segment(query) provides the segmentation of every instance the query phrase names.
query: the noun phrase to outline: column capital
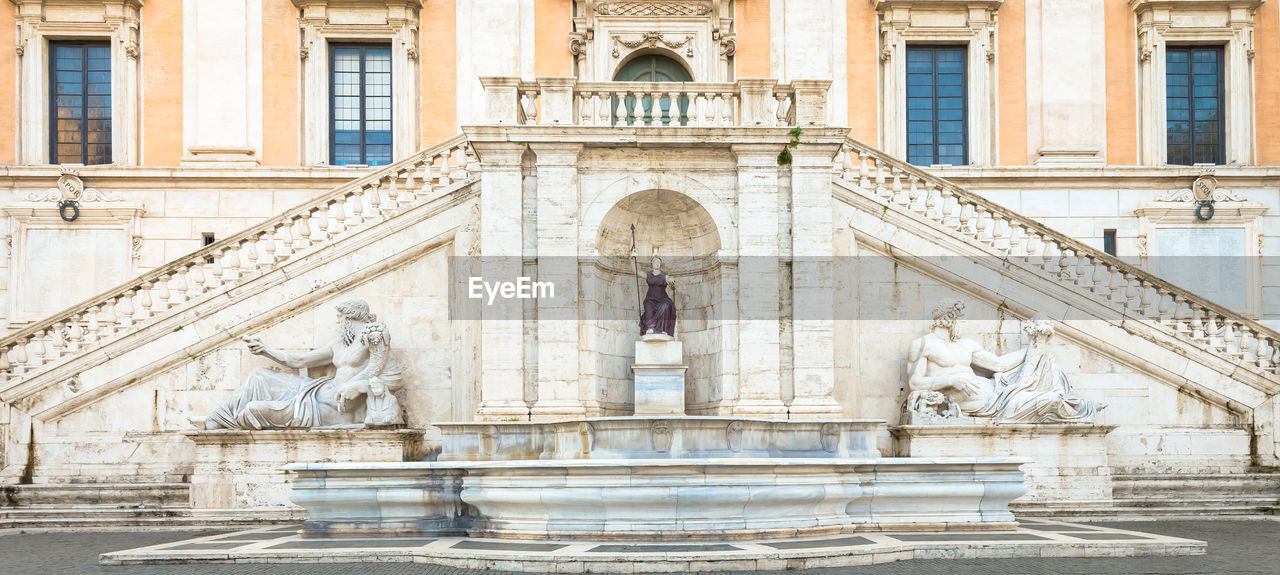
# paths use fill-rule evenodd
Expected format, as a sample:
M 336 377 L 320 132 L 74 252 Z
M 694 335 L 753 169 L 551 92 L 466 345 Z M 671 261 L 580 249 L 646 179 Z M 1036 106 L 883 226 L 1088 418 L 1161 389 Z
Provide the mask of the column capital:
M 730 148 L 735 157 L 740 168 L 763 168 L 768 167 L 777 168 L 778 164 L 777 159 L 782 147 L 787 144 L 769 143 L 765 144 L 732 144 Z
M 537 166 L 576 166 L 580 154 L 584 146 L 580 143 L 550 142 L 532 142 L 528 145 L 537 157 L 535 162 Z
M 834 162 L 836 155 L 841 150 L 841 143 L 835 142 L 804 142 L 802 136 L 800 145 L 791 150 L 792 166 L 800 168 L 820 167 L 825 170 L 829 170 Z
M 523 156 L 527 146 L 521 143 L 502 141 L 478 141 L 472 140 L 471 145 L 482 165 L 486 169 L 519 169 L 522 164 Z

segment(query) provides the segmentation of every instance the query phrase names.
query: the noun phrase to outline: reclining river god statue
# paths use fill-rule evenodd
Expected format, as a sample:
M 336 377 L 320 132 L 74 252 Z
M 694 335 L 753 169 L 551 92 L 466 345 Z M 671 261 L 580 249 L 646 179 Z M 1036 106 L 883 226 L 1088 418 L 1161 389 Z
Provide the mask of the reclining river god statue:
M 297 369 L 333 366 L 336 370 L 333 376 L 313 378 L 262 368 L 253 370 L 244 385 L 210 414 L 204 423 L 205 429 L 273 429 L 348 426 L 395 426 L 403 423 L 399 402 L 395 394 L 402 386 L 400 364 L 390 358 L 390 336 L 384 323 L 378 322 L 365 301 L 356 299 L 336 305 L 340 337 L 328 345 L 302 354 L 294 354 L 269 347 L 255 337 L 243 338 L 252 353 L 264 356 L 286 367 Z
M 983 348 L 977 341 L 960 337 L 957 327 L 964 314 L 964 303 L 955 299 L 945 299 L 933 307 L 931 332 L 910 343 L 908 354 L 908 381 L 911 390 L 906 407 L 909 413 L 931 419 L 952 419 L 961 416 L 992 420 L 996 423 L 1092 423 L 1104 405 L 1081 397 L 1072 390 L 1065 373 L 1057 367 L 1054 357 L 1046 352 L 1046 344 L 1055 332 L 1050 320 L 1034 318 L 1023 323 L 1023 331 L 1029 338 L 1028 347 L 1003 355 L 997 355 Z M 991 372 L 993 377 L 980 376 L 976 370 Z

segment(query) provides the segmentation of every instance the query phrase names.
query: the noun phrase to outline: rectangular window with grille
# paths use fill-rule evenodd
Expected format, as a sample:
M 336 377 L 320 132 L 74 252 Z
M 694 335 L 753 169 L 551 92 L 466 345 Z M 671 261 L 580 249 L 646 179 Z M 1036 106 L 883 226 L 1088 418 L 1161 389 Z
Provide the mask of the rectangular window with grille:
M 1166 51 L 1166 105 L 1167 163 L 1172 165 L 1223 164 L 1224 140 L 1223 109 L 1223 49 L 1219 46 L 1197 46 L 1177 47 L 1169 46 Z
M 966 46 L 909 45 L 907 49 L 907 158 L 910 163 L 923 166 L 944 164 L 955 165 L 967 165 L 967 111 Z
M 111 60 L 109 43 L 105 42 L 51 42 L 50 47 L 50 162 L 56 164 L 110 164 L 112 160 L 112 125 Z
M 360 165 L 377 166 L 390 164 L 392 157 L 392 97 L 391 50 L 388 46 L 366 45 L 332 45 L 330 49 L 330 157 L 332 165 Z

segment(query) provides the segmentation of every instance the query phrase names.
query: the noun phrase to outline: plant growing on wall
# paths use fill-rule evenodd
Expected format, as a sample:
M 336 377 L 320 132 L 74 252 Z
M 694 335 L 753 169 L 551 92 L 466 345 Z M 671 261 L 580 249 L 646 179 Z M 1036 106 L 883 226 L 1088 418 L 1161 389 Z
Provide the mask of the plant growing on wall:
M 777 159 L 778 165 L 783 166 L 791 164 L 792 160 L 792 155 L 790 150 L 796 148 L 799 143 L 799 137 L 803 130 L 799 127 L 794 127 L 789 131 L 790 139 L 779 154 Z

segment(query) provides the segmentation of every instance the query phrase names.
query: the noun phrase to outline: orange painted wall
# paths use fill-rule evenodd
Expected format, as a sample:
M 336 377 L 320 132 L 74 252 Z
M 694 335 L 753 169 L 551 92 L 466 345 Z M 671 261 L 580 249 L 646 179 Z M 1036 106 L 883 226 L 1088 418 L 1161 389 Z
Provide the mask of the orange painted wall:
M 1026 33 L 1025 0 L 1007 0 L 998 12 L 998 88 L 999 141 L 997 164 L 1002 165 L 1029 165 L 1029 160 L 1026 131 L 1028 125 L 1026 73 Z
M 140 109 L 142 148 L 140 165 L 148 166 L 177 166 L 182 155 L 183 81 L 183 0 L 176 0 L 169 2 L 146 2 L 141 9 L 141 105 Z
M 421 78 L 421 147 L 429 147 L 459 133 L 457 121 L 456 86 L 457 65 L 456 60 L 456 0 L 426 0 L 420 14 L 420 58 L 419 62 Z M 563 37 L 563 42 L 567 44 L 567 37 Z
M 1280 6 L 1275 2 L 1266 2 L 1255 12 L 1255 58 L 1254 62 L 1255 78 L 1255 131 L 1257 150 L 1257 163 L 1264 165 L 1280 164 L 1280 19 Z
M 572 0 L 535 0 L 535 76 L 572 76 L 572 56 L 568 50 L 568 38 L 571 31 Z
M 300 60 L 299 51 L 298 10 L 290 0 L 263 0 L 262 12 L 263 26 L 263 146 L 261 158 L 263 165 L 278 166 L 296 166 L 301 163 L 299 149 L 301 134 Z
M 739 0 L 735 5 L 736 46 L 734 60 L 736 78 L 765 78 L 772 77 L 770 66 L 770 0 Z
M 878 49 L 877 16 L 871 2 L 853 1 L 846 5 L 846 22 L 848 39 L 847 50 L 847 78 L 850 136 L 870 145 L 877 145 L 878 103 Z
M 1106 107 L 1107 139 L 1106 159 L 1108 164 L 1119 165 L 1134 165 L 1138 164 L 1137 133 L 1136 25 L 1133 13 L 1126 2 L 1107 2 L 1105 6 L 1106 58 L 1107 66 L 1106 71 L 1107 93 Z
M 17 113 L 16 106 L 17 100 L 16 93 L 17 61 L 16 51 L 11 48 L 16 45 L 16 26 L 14 16 L 16 8 L 11 5 L 0 6 L 0 47 L 5 47 L 0 53 L 0 164 L 16 163 L 16 131 Z

